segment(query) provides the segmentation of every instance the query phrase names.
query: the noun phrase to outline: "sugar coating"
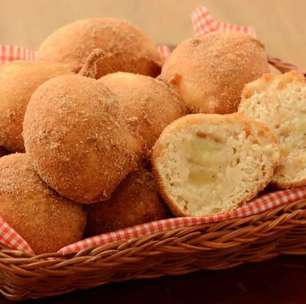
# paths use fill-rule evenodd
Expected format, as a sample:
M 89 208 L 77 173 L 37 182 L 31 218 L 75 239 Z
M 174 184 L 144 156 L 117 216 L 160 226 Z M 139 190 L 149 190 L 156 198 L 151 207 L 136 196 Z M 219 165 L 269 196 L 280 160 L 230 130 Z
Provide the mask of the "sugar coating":
M 38 58 L 45 61 L 54 62 L 59 62 L 68 64 L 73 71 L 78 72 L 93 49 L 101 48 L 107 55 L 97 63 L 97 78 L 109 73 L 119 71 L 123 71 L 147 75 L 156 76 L 160 73 L 161 59 L 154 42 L 139 29 L 126 21 L 112 18 L 88 18 L 90 19 L 79 20 L 58 29 L 48 37 L 42 44 L 38 52 Z
M 179 44 L 164 64 L 160 78 L 171 84 L 181 95 L 189 109 L 194 112 L 213 113 L 225 114 L 235 112 L 239 104 L 242 90 L 245 84 L 260 77 L 262 74 L 269 71 L 266 54 L 263 45 L 257 40 L 243 33 L 229 32 L 214 32 L 206 35 L 193 38 L 186 40 Z
M 2 65 L 0 69 L 0 146 L 1 146 L 12 152 L 24 152 L 24 145 L 22 135 L 22 126 L 26 108 L 31 96 L 38 87 L 44 82 L 52 78 L 63 74 L 67 74 L 71 73 L 67 65 L 52 63 L 47 63 L 24 61 L 15 61 L 13 62 Z
M 306 147 L 306 83 L 303 75 L 296 72 L 290 72 L 280 75 L 273 75 L 269 74 L 265 75 L 256 81 L 252 82 L 245 87 L 242 96 L 242 101 L 239 107 L 239 111 L 248 117 L 267 124 L 275 133 L 279 139 L 281 154 L 281 161 L 276 171 L 273 181 L 279 188 L 289 188 L 289 187 L 306 185 L 306 155 L 305 151 Z
M 68 245 L 77 241 L 81 240 L 86 222 L 86 214 L 81 206 L 59 196 L 44 183 L 35 172 L 32 167 L 31 162 L 27 155 L 18 153 L 5 156 L 0 159 L 0 216 L 26 240 L 36 254 L 48 252 L 55 252 L 64 246 Z
M 110 90 L 118 96 L 119 106 L 123 116 L 134 136 L 140 139 L 144 148 L 145 152 L 149 152 L 152 147 L 165 127 L 174 120 L 186 114 L 187 110 L 184 103 L 181 99 L 166 83 L 148 76 L 134 74 L 130 73 L 119 72 L 106 75 L 98 80 L 106 85 Z
M 24 138 L 26 151 L 30 157 L 36 171 L 47 184 L 63 196 L 81 203 L 90 203 L 108 199 L 113 191 L 125 176 L 136 167 L 137 157 L 137 143 L 131 135 L 123 122 L 118 109 L 118 102 L 115 96 L 102 84 L 95 80 L 77 75 L 56 77 L 43 84 L 33 95 L 27 109 L 24 122 Z

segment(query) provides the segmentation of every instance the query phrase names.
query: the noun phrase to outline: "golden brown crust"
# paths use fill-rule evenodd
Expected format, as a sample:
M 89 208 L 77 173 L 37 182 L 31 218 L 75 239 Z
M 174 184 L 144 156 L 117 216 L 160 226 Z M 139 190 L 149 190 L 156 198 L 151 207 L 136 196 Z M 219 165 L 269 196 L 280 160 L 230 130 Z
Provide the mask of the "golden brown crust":
M 121 183 L 113 194 L 110 200 L 94 204 L 87 207 L 88 214 L 88 218 L 86 231 L 88 236 L 96 235 L 117 230 L 136 225 L 165 218 L 166 218 L 166 210 L 165 206 L 160 200 L 158 196 L 154 180 L 149 172 L 142 168 L 137 171 L 132 173 Z
M 250 98 L 255 94 L 258 94 L 267 91 L 268 89 L 272 89 L 276 91 L 280 91 L 285 89 L 288 84 L 295 83 L 299 83 L 305 85 L 306 81 L 304 76 L 296 71 L 291 71 L 284 74 L 275 75 L 268 73 L 263 75 L 263 76 L 256 80 L 246 84 L 242 92 L 242 100 Z
M 241 93 L 242 100 L 245 99 L 249 98 L 256 92 L 260 93 L 261 92 L 265 91 L 269 85 L 270 85 L 274 78 L 274 77 L 272 74 L 268 73 L 266 74 L 264 74 L 258 79 L 249 83 L 247 83 L 243 89 L 242 94 Z
M 36 254 L 48 252 L 54 252 L 67 245 L 80 240 L 82 237 L 86 221 L 86 215 L 81 206 L 65 199 L 59 196 L 45 185 L 33 170 L 29 159 L 26 154 L 11 154 L 0 159 L 0 216 L 20 234 L 29 244 Z
M 241 92 L 245 84 L 260 77 L 263 73 L 268 72 L 269 68 L 266 55 L 262 44 L 253 38 L 245 34 L 232 32 L 214 32 L 201 37 L 193 38 L 180 43 L 165 63 L 162 69 L 161 78 L 170 83 L 175 87 L 182 96 L 187 105 L 192 112 L 215 113 L 223 114 L 235 112 L 239 104 Z
M 287 189 L 297 187 L 305 186 L 306 184 L 306 178 L 304 179 L 302 179 L 297 182 L 281 182 L 276 180 L 272 180 L 272 185 L 273 185 L 279 189 Z
M 187 216 L 189 215 L 186 209 L 185 211 L 178 207 L 177 203 L 175 202 L 167 192 L 163 183 L 160 175 L 158 172 L 157 167 L 153 163 L 158 161 L 158 152 L 155 153 L 152 153 L 152 162 L 153 164 L 152 169 L 152 173 L 159 191 L 159 193 L 166 204 L 171 211 L 172 214 L 178 217 L 183 216 Z M 161 152 L 162 147 L 159 147 Z
M 104 76 L 98 81 L 104 84 L 119 97 L 119 104 L 122 115 L 134 136 L 140 139 L 144 148 L 146 154 L 152 147 L 162 131 L 166 126 L 176 119 L 186 114 L 186 107 L 180 97 L 174 92 L 163 82 L 147 76 L 128 73 L 119 72 Z
M 233 113 L 227 115 L 221 116 L 218 114 L 211 114 L 207 115 L 199 114 L 190 114 L 176 120 L 167 126 L 163 131 L 161 135 L 155 144 L 153 148 L 152 158 L 154 164 L 154 159 L 159 158 L 165 146 L 164 146 L 163 142 L 166 141 L 168 136 L 185 128 L 189 125 L 200 125 L 204 123 L 209 124 L 214 124 L 219 125 L 225 122 L 232 124 L 238 121 L 243 122 L 245 128 L 249 130 L 247 133 L 254 132 L 254 128 L 256 130 L 256 134 L 262 138 L 266 138 L 267 142 L 270 142 L 278 146 L 278 139 L 268 126 L 260 122 L 250 120 L 241 113 Z
M 156 76 L 160 73 L 161 59 L 159 54 L 152 40 L 149 38 L 139 29 L 125 21 L 111 18 L 91 18 L 89 19 L 79 20 L 63 27 L 57 30 L 48 37 L 42 44 L 38 53 L 38 57 L 42 60 L 67 63 L 73 71 L 77 71 L 81 68 L 91 51 L 96 48 L 100 48 L 104 50 L 106 55 L 98 64 L 98 73 L 97 78 L 109 73 L 119 71 L 123 71 L 147 75 Z
M 231 115 L 231 119 L 233 119 L 233 122 L 237 119 L 245 123 L 246 127 L 249 128 L 254 135 L 254 142 L 256 141 L 256 137 L 260 137 L 261 141 L 264 141 L 269 142 L 275 145 L 279 145 L 279 141 L 277 137 L 273 131 L 265 124 L 258 121 L 251 120 L 246 117 L 241 113 L 235 113 Z M 279 162 L 275 163 L 278 164 L 278 163 Z
M 124 177 L 136 167 L 139 155 L 138 144 L 130 134 L 122 119 L 118 110 L 118 102 L 115 96 L 102 84 L 93 79 L 87 78 L 77 75 L 57 77 L 44 83 L 33 95 L 27 109 L 24 122 L 24 137 L 26 150 L 32 160 L 34 168 L 45 182 L 63 196 L 81 203 L 90 203 L 108 199 L 114 190 Z
M 24 145 L 22 137 L 22 124 L 27 105 L 33 92 L 44 82 L 49 79 L 62 74 L 67 74 L 71 72 L 67 66 L 60 64 L 55 64 L 24 61 L 17 61 L 5 64 L 1 67 L 0 74 L 0 145 L 12 152 L 24 152 Z

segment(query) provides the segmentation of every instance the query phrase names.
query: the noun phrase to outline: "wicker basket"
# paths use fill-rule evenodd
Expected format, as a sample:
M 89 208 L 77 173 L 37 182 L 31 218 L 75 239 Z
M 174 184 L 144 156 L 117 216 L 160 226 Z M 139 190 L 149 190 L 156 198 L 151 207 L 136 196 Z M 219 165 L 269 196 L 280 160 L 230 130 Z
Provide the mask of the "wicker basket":
M 0 253 L 0 292 L 9 299 L 18 300 L 44 297 L 66 293 L 74 290 L 87 288 L 111 282 L 135 279 L 152 278 L 167 275 L 179 275 L 203 269 L 221 269 L 233 267 L 243 263 L 262 261 L 283 254 L 306 254 L 306 200 L 300 200 L 259 214 L 238 219 L 232 219 L 217 223 L 206 224 L 156 233 L 146 237 L 136 238 L 126 241 L 119 241 L 92 249 L 64 256 L 60 254 L 45 254 L 33 256 L 17 251 L 1 248 Z M 283 72 L 297 68 L 292 65 L 284 63 L 277 59 L 270 58 L 269 62 Z

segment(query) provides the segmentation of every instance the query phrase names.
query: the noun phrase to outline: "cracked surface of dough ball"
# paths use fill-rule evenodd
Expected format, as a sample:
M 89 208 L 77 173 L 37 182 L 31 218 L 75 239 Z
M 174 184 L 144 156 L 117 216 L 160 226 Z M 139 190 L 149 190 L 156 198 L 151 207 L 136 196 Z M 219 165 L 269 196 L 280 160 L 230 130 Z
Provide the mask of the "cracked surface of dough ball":
M 46 183 L 64 197 L 80 203 L 90 203 L 109 199 L 111 194 L 128 173 L 134 170 L 137 165 L 137 143 L 125 126 L 118 110 L 118 102 L 115 96 L 107 87 L 95 80 L 78 75 L 67 75 L 54 78 L 44 83 L 33 95 L 29 103 L 24 120 L 24 129 L 23 133 L 26 149 L 36 171 Z
M 75 242 L 81 240 L 86 222 L 86 214 L 81 205 L 74 203 L 59 196 L 44 183 L 35 172 L 27 155 L 18 153 L 5 156 L 0 159 L 0 216 L 18 233 L 26 240 L 36 254 L 50 252 L 54 252 L 65 246 Z
M 167 60 L 163 66 L 160 78 L 173 85 L 181 95 L 189 109 L 196 113 L 216 113 L 223 114 L 236 112 L 239 104 L 242 90 L 245 84 L 258 78 L 264 73 L 269 71 L 267 56 L 265 52 L 264 47 L 259 41 L 243 33 L 229 32 L 214 32 L 205 35 L 186 40 L 179 44 Z
M 159 198 L 154 180 L 150 172 L 144 169 L 139 169 L 141 170 L 132 173 L 119 185 L 109 201 L 93 204 L 87 207 L 88 217 L 86 232 L 88 236 L 100 234 L 113 231 L 140 224 L 165 218 L 167 217 L 167 213 L 165 205 Z
M 88 18 L 90 19 L 79 20 L 60 28 L 50 35 L 41 45 L 38 54 L 39 59 L 54 62 L 59 62 L 68 64 L 72 70 L 77 72 L 81 67 L 92 50 L 98 48 L 102 49 L 106 55 L 97 65 L 97 78 L 109 73 L 120 71 L 132 72 L 147 75 L 156 76 L 160 73 L 161 59 L 158 51 L 153 41 L 148 37 L 139 29 L 124 20 L 109 18 Z
M 1 146 L 12 152 L 24 152 L 24 145 L 22 137 L 22 125 L 26 108 L 31 96 L 34 92 L 41 84 L 49 79 L 59 75 L 71 73 L 67 65 L 24 61 L 15 61 L 10 63 L 5 64 L 0 67 L 0 146 Z
M 104 84 L 119 97 L 120 108 L 123 116 L 133 134 L 141 140 L 145 151 L 150 150 L 158 138 L 164 128 L 170 123 L 176 119 L 186 114 L 186 108 L 184 103 L 181 99 L 168 85 L 163 82 L 148 76 L 134 74 L 130 73 L 119 72 L 117 73 L 109 74 L 97 80 Z

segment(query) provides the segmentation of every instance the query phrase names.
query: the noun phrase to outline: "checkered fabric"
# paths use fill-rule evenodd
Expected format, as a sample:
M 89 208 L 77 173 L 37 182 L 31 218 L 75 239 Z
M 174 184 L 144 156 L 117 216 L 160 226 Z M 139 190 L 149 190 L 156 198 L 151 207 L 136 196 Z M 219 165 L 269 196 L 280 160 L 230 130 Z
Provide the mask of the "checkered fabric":
M 0 45 L 0 64 L 3 63 L 10 62 L 16 60 L 35 60 L 37 53 L 37 52 L 24 48 L 16 46 L 10 45 Z
M 170 48 L 168 46 L 164 45 L 158 45 L 157 47 L 160 54 L 163 60 L 167 59 L 170 56 L 171 52 Z
M 237 209 L 217 215 L 197 217 L 183 217 L 161 220 L 132 227 L 92 237 L 67 246 L 58 251 L 64 255 L 99 246 L 116 241 L 121 241 L 150 235 L 154 233 L 162 232 L 179 228 L 223 221 L 227 219 L 240 218 L 260 213 L 270 209 L 302 199 L 306 199 L 306 187 L 299 188 L 295 188 L 287 190 L 270 193 L 257 198 L 245 205 Z
M 11 249 L 19 250 L 25 252 L 29 254 L 33 254 L 33 252 L 31 248 L 27 242 L 12 228 L 0 217 L 0 242 L 7 247 Z
M 206 7 L 203 6 L 196 9 L 192 12 L 192 22 L 193 28 L 196 34 L 201 35 L 206 34 L 210 32 L 217 31 L 230 31 L 243 32 L 250 35 L 254 37 L 256 36 L 255 31 L 252 27 L 248 26 L 244 26 L 231 24 L 218 21 L 214 19 L 213 18 L 209 13 Z

